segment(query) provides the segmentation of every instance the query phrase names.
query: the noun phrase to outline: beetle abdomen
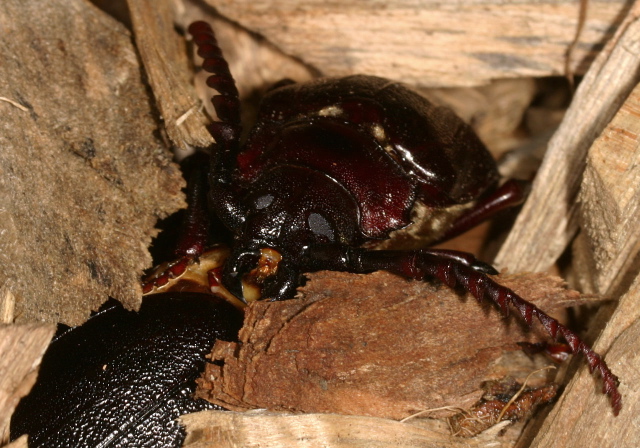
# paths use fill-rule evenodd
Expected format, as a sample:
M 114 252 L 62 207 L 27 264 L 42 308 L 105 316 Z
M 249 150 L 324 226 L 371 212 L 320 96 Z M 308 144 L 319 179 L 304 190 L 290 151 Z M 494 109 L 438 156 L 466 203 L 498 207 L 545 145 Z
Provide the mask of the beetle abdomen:
M 222 299 L 198 293 L 167 293 L 146 297 L 139 313 L 126 311 L 115 301 L 80 326 L 66 332 L 53 341 L 42 361 L 38 380 L 31 393 L 20 402 L 12 418 L 10 435 L 14 439 L 25 433 L 30 435 L 29 447 L 155 447 L 165 448 L 181 446 L 184 432 L 175 419 L 184 413 L 211 408 L 211 404 L 200 400 L 195 402 L 191 396 L 195 387 L 195 379 L 204 366 L 204 358 L 216 339 L 235 340 L 242 321 L 238 311 Z

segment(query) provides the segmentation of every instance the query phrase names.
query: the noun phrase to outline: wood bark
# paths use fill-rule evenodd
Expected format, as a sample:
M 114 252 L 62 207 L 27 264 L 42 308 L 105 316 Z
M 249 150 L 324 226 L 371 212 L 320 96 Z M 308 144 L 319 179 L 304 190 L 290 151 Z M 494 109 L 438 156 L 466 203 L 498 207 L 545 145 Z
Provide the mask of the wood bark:
M 78 0 L 41 3 L 10 0 L 3 2 L 0 19 L 3 37 L 0 42 L 0 84 L 3 131 L 0 135 L 0 230 L 0 253 L 4 267 L 0 280 L 15 300 L 14 306 L 16 319 L 21 322 L 38 321 L 80 324 L 110 296 L 117 298 L 130 308 L 138 307 L 141 295 L 138 279 L 143 269 L 150 266 L 151 259 L 146 249 L 155 233 L 154 226 L 157 219 L 175 211 L 184 203 L 181 191 L 183 181 L 163 142 L 154 135 L 158 126 L 129 34 L 123 26 L 87 2 Z
M 401 419 L 421 410 L 444 407 L 467 409 L 482 396 L 481 384 L 485 381 L 509 376 L 523 380 L 535 368 L 533 363 L 500 367 L 498 361 L 505 351 L 519 350 L 518 341 L 546 341 L 545 332 L 537 325 L 529 332 L 517 317 L 506 320 L 489 304 L 480 305 L 469 295 L 463 298 L 447 287 L 437 287 L 427 282 L 410 282 L 383 271 L 368 275 L 322 272 L 311 275 L 310 284 L 301 289 L 301 297 L 291 301 L 255 303 L 248 309 L 239 344 L 219 342 L 211 355 L 213 359 L 224 361 L 224 368 L 211 365 L 200 382 L 200 396 L 230 409 L 264 408 L 278 411 L 322 412 Z M 495 279 L 550 312 L 559 311 L 562 306 L 581 303 L 577 292 L 563 289 L 560 278 L 534 274 L 500 277 Z M 545 371 L 537 381 L 550 376 Z

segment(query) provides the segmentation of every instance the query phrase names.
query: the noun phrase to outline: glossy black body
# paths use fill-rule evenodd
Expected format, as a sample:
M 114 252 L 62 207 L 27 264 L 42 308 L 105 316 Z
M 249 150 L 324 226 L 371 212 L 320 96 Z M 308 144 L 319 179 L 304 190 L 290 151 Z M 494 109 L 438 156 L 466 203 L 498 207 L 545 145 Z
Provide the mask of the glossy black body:
M 188 293 L 166 293 L 146 297 L 138 313 L 127 311 L 113 299 L 81 326 L 65 331 L 54 339 L 43 358 L 37 383 L 28 396 L 19 403 L 11 422 L 12 440 L 25 433 L 30 434 L 29 447 L 55 448 L 86 447 L 136 447 L 171 448 L 181 446 L 185 433 L 176 420 L 181 414 L 215 408 L 209 402 L 192 399 L 196 379 L 204 368 L 205 358 L 216 339 L 234 340 L 242 323 L 241 313 L 222 299 L 204 294 Z

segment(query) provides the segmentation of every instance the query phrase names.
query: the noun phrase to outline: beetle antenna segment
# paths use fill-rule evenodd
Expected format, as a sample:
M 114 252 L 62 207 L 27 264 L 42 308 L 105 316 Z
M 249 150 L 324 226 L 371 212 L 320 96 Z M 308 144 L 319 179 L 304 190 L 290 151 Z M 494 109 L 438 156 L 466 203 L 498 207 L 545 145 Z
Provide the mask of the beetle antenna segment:
M 207 78 L 207 85 L 217 91 L 219 95 L 214 95 L 211 99 L 219 121 L 210 122 L 207 127 L 215 142 L 211 150 L 211 165 L 209 201 L 210 207 L 229 229 L 238 229 L 244 221 L 246 212 L 235 192 L 233 185 L 233 173 L 239 148 L 239 142 L 241 131 L 240 108 L 239 94 L 233 77 L 230 72 L 228 64 L 223 55 L 213 31 L 208 23 L 202 21 L 198 21 L 191 24 L 188 29 L 198 49 L 197 54 L 203 58 L 202 69 L 213 74 Z
M 197 47 L 197 54 L 203 58 L 202 69 L 213 74 L 207 78 L 207 85 L 217 91 L 218 95 L 212 96 L 211 100 L 220 121 L 210 123 L 208 128 L 218 145 L 237 144 L 241 128 L 239 94 L 233 78 L 230 72 L 228 64 L 223 55 L 213 31 L 208 23 L 202 21 L 198 21 L 191 24 L 188 29 Z
M 530 327 L 534 316 L 539 320 L 547 332 L 555 339 L 564 338 L 573 353 L 581 353 L 585 355 L 591 374 L 595 370 L 599 370 L 603 383 L 603 392 L 610 397 L 614 415 L 618 416 L 622 405 L 622 399 L 618 388 L 619 380 L 611 371 L 604 360 L 585 343 L 581 339 L 577 334 L 541 310 L 533 304 L 525 300 L 510 289 L 499 284 L 484 274 L 462 264 L 449 262 L 446 270 L 450 272 L 446 275 L 442 269 L 435 269 L 432 274 L 452 288 L 459 284 L 479 301 L 489 297 L 499 306 L 506 316 L 508 312 L 508 304 L 513 305 L 519 312 Z
M 585 355 L 591 372 L 598 370 L 603 380 L 603 392 L 610 397 L 614 415 L 618 415 L 622 405 L 622 399 L 618 389 L 619 380 L 611 371 L 604 360 L 585 343 L 581 339 L 577 334 L 508 288 L 499 284 L 487 275 L 482 268 L 478 269 L 475 257 L 470 254 L 447 250 L 436 250 L 432 249 L 407 251 L 385 250 L 369 250 L 340 245 L 315 246 L 309 253 L 307 271 L 313 271 L 326 269 L 362 273 L 384 270 L 409 278 L 420 280 L 429 277 L 437 279 L 450 288 L 458 287 L 470 293 L 480 302 L 485 298 L 489 298 L 498 305 L 505 316 L 509 315 L 509 304 L 517 309 L 528 325 L 532 325 L 534 317 L 538 319 L 549 334 L 555 339 L 561 337 L 565 339 L 573 353 L 581 353 Z

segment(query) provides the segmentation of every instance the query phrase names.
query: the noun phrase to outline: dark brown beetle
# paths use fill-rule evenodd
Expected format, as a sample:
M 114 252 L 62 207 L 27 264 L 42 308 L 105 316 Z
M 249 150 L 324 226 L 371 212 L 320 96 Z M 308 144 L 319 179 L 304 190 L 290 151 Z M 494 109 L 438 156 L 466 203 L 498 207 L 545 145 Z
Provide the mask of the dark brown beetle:
M 523 195 L 513 180 L 498 188 L 498 176 L 494 160 L 471 129 L 452 113 L 435 107 L 425 99 L 394 82 L 366 75 L 318 81 L 302 85 L 283 81 L 264 97 L 255 126 L 250 130 L 246 142 L 241 143 L 240 105 L 237 88 L 210 26 L 202 21 L 189 26 L 206 71 L 213 73 L 206 82 L 219 93 L 211 98 L 219 120 L 208 125 L 216 143 L 211 150 L 208 202 L 210 211 L 233 233 L 232 249 L 222 272 L 211 276 L 243 302 L 263 297 L 278 300 L 293 298 L 305 272 L 332 270 L 364 273 L 383 269 L 411 279 L 436 279 L 453 288 L 461 288 L 480 300 L 490 297 L 506 315 L 511 303 L 530 326 L 535 316 L 553 338 L 564 337 L 573 353 L 584 353 L 591 370 L 598 369 L 616 415 L 622 405 L 617 380 L 604 361 L 572 331 L 487 275 L 498 273 L 489 265 L 464 252 L 424 249 L 402 250 L 371 250 L 375 245 L 397 235 L 402 239 L 413 233 L 430 233 L 432 242 L 452 237 L 498 210 L 521 200 Z M 190 242 L 181 251 L 188 259 L 203 251 L 205 231 L 191 232 Z M 194 225 L 205 213 L 193 214 L 194 228 L 203 229 L 203 224 Z

